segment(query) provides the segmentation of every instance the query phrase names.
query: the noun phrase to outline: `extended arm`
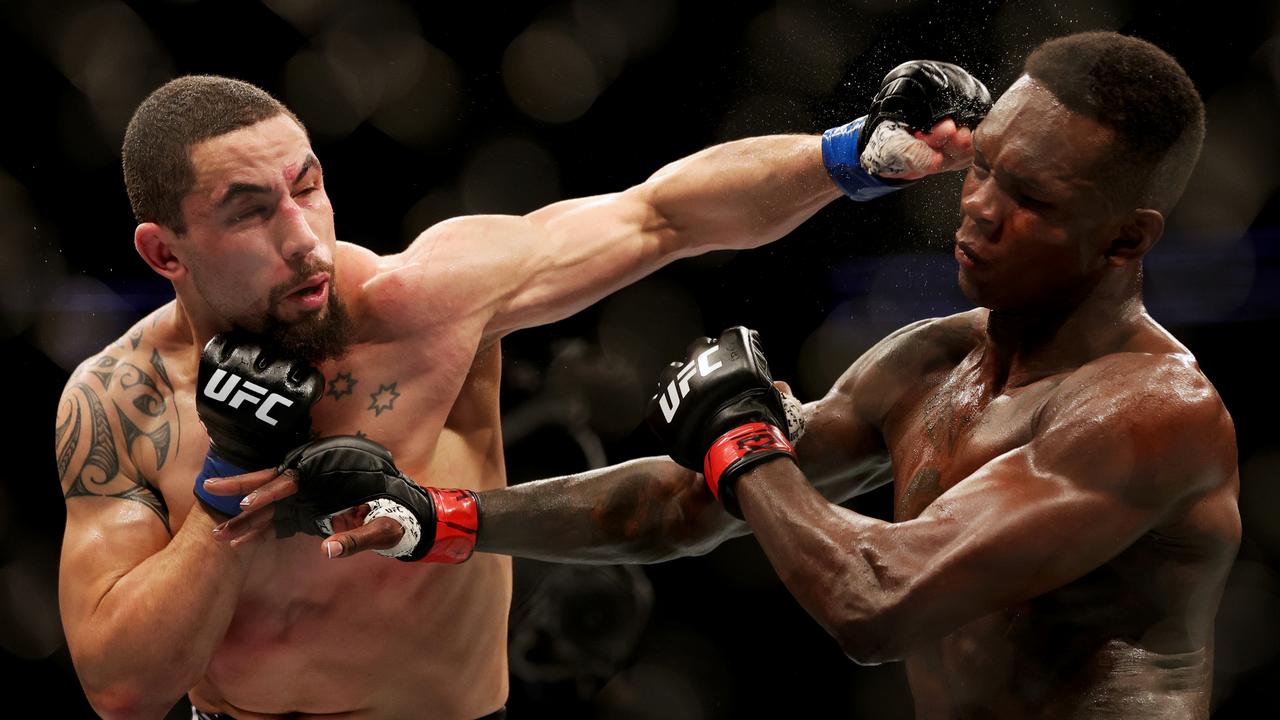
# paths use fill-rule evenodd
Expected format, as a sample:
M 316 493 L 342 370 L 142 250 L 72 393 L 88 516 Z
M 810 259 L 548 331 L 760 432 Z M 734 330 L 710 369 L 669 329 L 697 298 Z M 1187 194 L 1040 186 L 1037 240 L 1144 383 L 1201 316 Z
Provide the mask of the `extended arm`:
M 457 280 L 468 277 L 467 290 L 485 319 L 485 337 L 496 338 L 518 328 L 535 326 L 569 316 L 676 259 L 719 249 L 754 247 L 782 237 L 841 193 L 824 170 L 818 136 L 776 136 L 747 139 L 714 146 L 664 167 L 645 182 L 618 193 L 559 202 L 524 216 L 470 216 L 447 221 L 425 231 L 402 255 L 407 288 L 421 287 L 426 293 L 439 286 L 438 271 L 446 267 Z
M 421 307 L 424 294 L 452 282 L 466 284 L 488 340 L 514 330 L 562 319 L 676 259 L 719 249 L 752 248 L 782 237 L 843 192 L 865 201 L 902 185 L 886 183 L 883 178 L 911 179 L 965 167 L 971 162 L 970 130 L 991 104 L 985 88 L 957 66 L 922 61 L 907 63 L 888 75 L 864 126 L 862 119 L 818 136 L 787 135 L 751 138 L 717 145 L 665 166 L 646 181 L 623 192 L 556 203 L 522 217 L 477 216 L 454 219 L 429 228 L 393 263 L 396 287 L 404 288 L 406 307 Z

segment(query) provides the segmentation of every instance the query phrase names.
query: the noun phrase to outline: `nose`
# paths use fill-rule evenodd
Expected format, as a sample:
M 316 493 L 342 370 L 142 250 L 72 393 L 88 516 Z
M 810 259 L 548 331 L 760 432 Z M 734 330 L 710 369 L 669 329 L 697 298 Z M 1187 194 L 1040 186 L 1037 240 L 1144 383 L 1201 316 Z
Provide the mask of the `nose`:
M 320 239 L 308 222 L 308 216 L 293 198 L 286 197 L 280 210 L 279 240 L 282 254 L 286 261 L 293 262 L 300 261 L 315 250 L 320 243 Z
M 963 215 L 973 221 L 985 234 L 989 234 L 999 226 L 1006 211 L 1009 198 L 999 187 L 993 177 L 978 178 L 974 171 L 970 171 L 962 190 L 961 207 Z

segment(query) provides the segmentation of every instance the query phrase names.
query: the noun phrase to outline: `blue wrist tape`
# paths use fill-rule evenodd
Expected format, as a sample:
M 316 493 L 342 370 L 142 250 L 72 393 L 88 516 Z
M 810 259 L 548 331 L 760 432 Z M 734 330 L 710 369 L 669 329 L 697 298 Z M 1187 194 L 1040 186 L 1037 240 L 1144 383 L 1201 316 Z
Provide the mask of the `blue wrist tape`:
M 846 195 L 856 201 L 871 200 L 901 189 L 911 183 L 889 183 L 868 173 L 860 164 L 858 149 L 860 135 L 867 117 L 863 116 L 845 125 L 827 130 L 822 137 L 822 153 L 825 166 L 830 176 Z
M 247 471 L 220 458 L 211 452 L 206 455 L 203 466 L 195 481 L 194 493 L 199 499 L 219 512 L 231 516 L 239 515 L 241 511 L 240 502 L 245 495 L 233 496 L 211 495 L 204 489 L 203 484 L 206 478 L 219 478 L 243 474 Z

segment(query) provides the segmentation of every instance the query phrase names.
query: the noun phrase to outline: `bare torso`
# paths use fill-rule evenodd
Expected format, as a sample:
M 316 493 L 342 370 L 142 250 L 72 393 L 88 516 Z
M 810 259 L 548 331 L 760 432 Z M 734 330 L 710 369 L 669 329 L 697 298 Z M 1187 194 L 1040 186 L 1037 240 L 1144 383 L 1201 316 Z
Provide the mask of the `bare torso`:
M 503 556 L 478 554 L 465 564 L 454 566 L 404 563 L 369 553 L 338 560 L 326 559 L 316 537 L 302 535 L 267 543 L 256 555 L 229 630 L 190 696 L 195 707 L 244 719 L 265 717 L 416 718 L 476 718 L 502 707 L 507 694 L 506 625 L 511 589 L 510 560 Z M 362 434 L 390 448 L 401 470 L 423 484 L 488 490 L 505 485 L 498 402 L 500 351 L 496 341 L 483 348 L 481 323 L 451 318 L 446 304 L 421 311 L 438 313 L 441 320 L 407 334 L 379 326 L 377 303 L 385 301 L 361 283 L 376 272 L 379 259 L 349 247 L 340 253 L 340 290 L 358 325 L 358 341 L 346 356 L 318 367 L 326 379 L 326 393 L 312 410 L 313 430 L 320 435 Z M 172 302 L 146 318 L 108 352 L 151 377 L 133 391 L 151 411 L 129 414 L 153 441 L 167 432 L 167 453 L 135 452 L 134 460 L 167 505 L 171 530 L 176 533 L 193 505 L 192 485 L 209 443 L 196 414 L 191 340 L 166 333 L 176 307 Z M 153 457 L 163 455 L 168 459 L 157 469 Z
M 1237 542 L 1233 522 L 1236 486 L 1196 497 L 1104 565 L 1061 588 L 977 620 L 908 656 L 906 666 L 919 718 L 1061 718 L 1132 717 L 1207 718 L 1212 669 L 1212 621 Z M 1040 430 L 1041 413 L 1069 371 L 999 388 L 985 386 L 977 367 L 986 311 L 977 311 L 939 321 L 930 336 L 932 364 L 913 376 L 919 381 L 892 408 L 882 429 L 894 466 L 894 521 L 914 519 L 946 490 L 994 458 L 1028 443 Z M 1138 328 L 1120 353 L 1183 354 L 1187 351 L 1152 324 Z

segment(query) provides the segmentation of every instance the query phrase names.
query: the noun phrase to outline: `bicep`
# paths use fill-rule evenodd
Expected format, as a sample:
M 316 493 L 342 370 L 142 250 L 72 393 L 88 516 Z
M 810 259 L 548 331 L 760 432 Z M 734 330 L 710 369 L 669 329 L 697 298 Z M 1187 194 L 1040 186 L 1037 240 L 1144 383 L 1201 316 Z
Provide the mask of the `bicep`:
M 665 223 L 648 202 L 645 188 L 641 186 L 622 192 L 555 203 L 516 220 L 515 232 L 504 242 L 507 261 L 519 266 L 509 277 L 507 290 L 498 298 L 489 327 L 489 334 L 496 335 L 559 320 L 582 310 L 615 291 L 642 278 L 677 256 L 674 242 L 669 241 Z
M 422 306 L 450 309 L 449 317 L 475 316 L 484 324 L 484 336 L 494 340 L 513 330 L 543 324 L 567 317 L 656 269 L 677 256 L 662 222 L 646 199 L 646 190 L 641 186 L 619 193 L 561 201 L 524 216 L 469 216 L 447 220 L 427 229 L 392 263 L 394 271 L 383 274 L 380 286 L 409 311 Z
M 946 587 L 951 590 L 943 594 L 959 613 L 977 615 L 1048 592 L 1078 578 L 1114 557 L 1150 529 L 1164 511 L 1164 503 L 1141 501 L 1135 496 L 1080 479 L 1061 468 L 1037 466 L 1030 448 L 1021 448 L 995 459 L 947 491 L 914 520 L 889 527 L 889 534 L 917 557 L 930 557 L 930 562 L 914 569 L 918 574 L 912 584 L 922 599 Z
M 1133 437 L 1104 422 L 1095 422 L 1087 433 L 1057 427 L 1028 444 L 997 457 L 942 494 L 914 520 L 882 526 L 874 547 L 893 571 L 886 583 L 900 601 L 896 606 L 903 629 L 924 638 L 943 634 L 972 620 L 1059 588 L 1106 564 L 1161 522 L 1186 495 L 1179 471 L 1157 465 L 1142 466 L 1132 463 L 1138 450 Z
M 899 356 L 918 344 L 913 333 L 936 321 L 927 319 L 902 327 L 882 339 L 861 355 L 841 376 L 822 399 L 804 406 L 806 421 L 805 435 L 796 444 L 798 465 L 811 483 L 827 498 L 838 503 L 892 482 L 892 465 L 882 431 L 885 415 L 905 388 L 918 382 L 918 375 L 903 371 Z
M 62 492 L 66 502 L 66 522 L 60 567 L 60 596 L 64 625 L 72 643 L 100 601 L 119 578 L 165 546 L 170 539 L 168 511 L 156 490 L 144 480 L 130 458 L 118 408 L 91 372 L 70 381 L 59 403 L 55 433 L 55 451 Z
M 859 414 L 852 399 L 837 386 L 823 398 L 804 406 L 805 433 L 795 445 L 798 465 L 813 486 L 832 502 L 840 503 L 892 481 L 892 466 L 879 429 Z

